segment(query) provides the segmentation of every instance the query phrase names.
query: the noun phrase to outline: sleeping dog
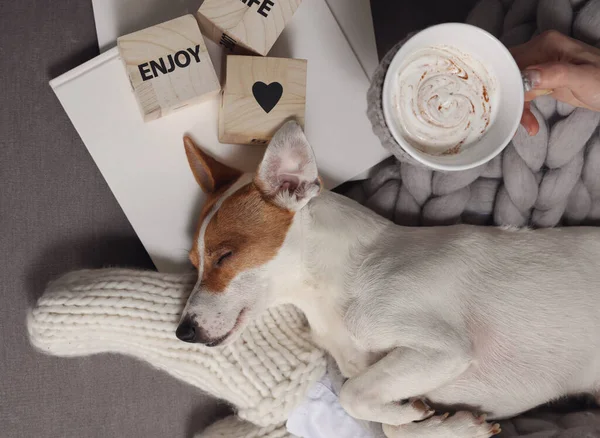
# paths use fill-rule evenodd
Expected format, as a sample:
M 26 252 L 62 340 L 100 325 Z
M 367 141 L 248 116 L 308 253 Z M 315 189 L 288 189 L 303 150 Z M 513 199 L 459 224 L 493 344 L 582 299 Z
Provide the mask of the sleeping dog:
M 450 437 L 463 438 L 488 437 L 500 431 L 498 427 L 471 413 L 481 412 L 494 419 L 510 417 L 567 394 L 600 392 L 600 229 L 584 227 L 540 230 L 536 231 L 467 226 L 408 228 L 395 225 L 349 199 L 322 190 L 314 154 L 297 122 L 287 122 L 274 136 L 255 175 L 244 174 L 209 157 L 186 138 L 185 149 L 194 177 L 209 197 L 200 217 L 190 257 L 200 276 L 187 303 L 176 335 L 183 341 L 215 346 L 233 342 L 249 321 L 271 306 L 292 302 L 306 314 L 315 342 L 333 356 L 347 380 L 339 394 L 342 406 L 357 419 L 382 423 L 387 437 Z M 451 417 L 436 415 L 429 405 L 460 406 L 462 410 Z

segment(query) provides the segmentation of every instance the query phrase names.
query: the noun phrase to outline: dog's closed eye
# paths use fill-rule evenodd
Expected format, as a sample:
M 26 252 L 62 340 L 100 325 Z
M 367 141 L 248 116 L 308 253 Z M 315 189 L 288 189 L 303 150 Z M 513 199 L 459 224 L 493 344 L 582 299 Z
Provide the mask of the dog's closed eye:
M 221 266 L 226 259 L 230 258 L 233 254 L 233 252 L 231 251 L 227 251 L 220 256 L 215 263 L 215 266 L 219 267 L 220 266 Z

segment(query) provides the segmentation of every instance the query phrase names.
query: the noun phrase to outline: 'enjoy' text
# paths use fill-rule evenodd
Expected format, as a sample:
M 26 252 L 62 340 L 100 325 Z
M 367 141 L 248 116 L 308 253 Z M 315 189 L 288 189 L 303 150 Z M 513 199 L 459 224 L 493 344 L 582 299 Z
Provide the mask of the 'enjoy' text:
M 188 48 L 177 52 L 173 55 L 169 54 L 166 59 L 162 57 L 157 60 L 152 60 L 148 62 L 138 65 L 139 70 L 143 81 L 147 81 L 156 77 L 160 74 L 168 74 L 175 70 L 176 67 L 183 68 L 187 67 L 191 62 L 192 57 L 198 64 L 200 61 L 200 46 L 196 44 L 195 48 Z

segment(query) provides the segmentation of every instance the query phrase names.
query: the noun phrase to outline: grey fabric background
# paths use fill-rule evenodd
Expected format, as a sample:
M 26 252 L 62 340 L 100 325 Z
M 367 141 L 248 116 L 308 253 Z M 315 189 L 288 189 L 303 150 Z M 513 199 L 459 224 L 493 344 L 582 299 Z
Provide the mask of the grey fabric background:
M 104 355 L 80 359 L 62 359 L 40 355 L 29 346 L 24 325 L 25 310 L 41 292 L 48 280 L 69 270 L 87 267 L 124 266 L 154 269 L 150 260 L 48 84 L 50 79 L 97 55 L 97 44 L 90 0 L 0 1 L 0 368 L 0 438 L 107 437 L 190 437 L 228 409 L 197 390 L 130 358 L 114 355 Z
M 107 437 L 188 437 L 227 412 L 227 408 L 198 391 L 130 358 L 114 355 L 67 359 L 48 357 L 36 352 L 29 346 L 24 325 L 25 311 L 40 294 L 48 280 L 72 269 L 112 266 L 153 268 L 149 258 L 49 86 L 49 80 L 97 55 L 98 51 L 90 0 L 0 1 L 0 421 L 0 438 Z M 462 21 L 475 0 L 422 0 L 403 2 L 392 0 L 372 0 L 379 53 L 384 53 L 409 31 L 442 21 Z

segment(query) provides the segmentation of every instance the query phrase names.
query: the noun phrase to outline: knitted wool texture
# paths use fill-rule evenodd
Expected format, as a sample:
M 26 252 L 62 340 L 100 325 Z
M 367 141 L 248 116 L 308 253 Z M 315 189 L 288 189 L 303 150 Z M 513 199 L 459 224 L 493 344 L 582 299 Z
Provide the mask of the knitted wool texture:
M 284 424 L 290 411 L 302 400 L 308 388 L 325 374 L 326 360 L 324 354 L 311 343 L 309 330 L 303 315 L 294 306 L 281 306 L 267 311 L 262 317 L 250 324 L 233 345 L 220 348 L 208 348 L 201 345 L 181 342 L 174 335 L 183 308 L 196 280 L 195 275 L 172 275 L 130 270 L 107 269 L 103 270 L 73 272 L 52 283 L 29 314 L 27 324 L 32 344 L 45 353 L 60 356 L 79 356 L 105 352 L 115 352 L 137 357 L 178 378 L 232 404 L 240 417 L 230 417 L 210 427 L 201 436 L 205 438 L 222 437 L 273 438 L 288 437 Z
M 393 57 L 402 45 L 403 40 L 386 55 L 375 73 L 368 95 L 368 114 L 376 134 L 385 146 L 400 161 L 391 163 L 360 187 L 354 187 L 348 195 L 401 225 L 443 225 L 457 222 L 521 226 L 550 227 L 562 224 L 572 225 L 600 223 L 600 154 L 599 113 L 557 102 L 548 95 L 537 99 L 531 109 L 540 123 L 540 132 L 531 138 L 522 127 L 503 153 L 487 164 L 471 170 L 447 173 L 432 171 L 421 166 L 405 153 L 393 138 L 384 120 L 381 102 L 382 87 L 387 69 Z M 600 0 L 481 0 L 470 13 L 467 22 L 482 28 L 497 36 L 509 47 L 528 41 L 533 35 L 549 29 L 554 29 L 593 45 L 600 45 Z

